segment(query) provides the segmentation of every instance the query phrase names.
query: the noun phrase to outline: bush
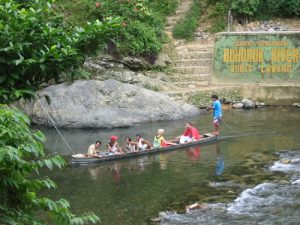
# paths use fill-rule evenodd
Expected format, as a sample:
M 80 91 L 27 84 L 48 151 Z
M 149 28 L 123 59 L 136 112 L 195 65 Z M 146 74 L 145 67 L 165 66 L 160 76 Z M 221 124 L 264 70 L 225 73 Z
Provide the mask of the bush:
M 98 217 L 92 213 L 82 217 L 77 217 L 70 212 L 70 205 L 67 200 L 61 199 L 56 201 L 43 197 L 38 197 L 37 192 L 44 188 L 52 189 L 56 188 L 56 184 L 48 178 L 38 179 L 33 179 L 31 174 L 44 167 L 51 169 L 55 166 L 61 168 L 67 163 L 59 156 L 45 157 L 42 143 L 45 139 L 44 135 L 38 131 L 32 132 L 29 127 L 29 121 L 26 116 L 15 110 L 4 106 L 0 106 L 0 168 L 1 172 L 0 187 L 1 192 L 0 201 L 0 224 L 5 224 L 9 225 L 22 224 L 76 224 L 95 223 L 99 221 Z
M 147 56 L 151 54 L 157 54 L 161 47 L 161 45 L 156 36 L 155 32 L 152 27 L 146 24 L 139 21 L 135 21 L 127 25 L 123 30 L 119 40 L 118 41 L 118 48 L 121 52 L 130 54 L 135 55 L 143 55 Z
M 259 6 L 260 2 L 260 0 L 233 0 L 231 4 L 232 10 L 234 11 L 238 14 L 248 16 L 253 16 L 256 12 Z
M 279 8 L 279 12 L 280 12 L 282 16 L 292 17 L 293 16 L 300 16 L 300 1 L 298 0 L 282 0 L 282 3 Z
M 113 20 L 103 22 L 97 21 L 88 24 L 82 28 L 72 28 L 67 26 L 62 19 L 55 14 L 50 3 L 37 0 L 33 2 L 19 4 L 13 0 L 2 0 L 0 4 L 0 32 L 1 30 L 0 43 L 0 102 L 5 103 L 16 100 L 21 97 L 27 95 L 41 84 L 53 80 L 58 81 L 61 73 L 65 73 L 70 80 L 74 79 L 75 71 L 84 63 L 84 54 L 94 51 L 101 44 L 105 43 L 109 37 L 106 36 L 107 31 L 115 30 L 118 26 L 117 21 Z
M 154 12 L 161 15 L 168 16 L 174 13 L 175 12 L 180 1 L 178 0 L 163 0 L 165 1 L 157 0 L 150 0 L 148 3 L 148 5 L 152 12 Z
M 221 1 L 216 3 L 209 15 L 209 18 L 213 19 L 213 23 L 212 25 L 208 30 L 213 33 L 224 31 L 226 27 L 227 18 L 228 6 L 224 3 L 226 2 Z
M 218 17 L 220 18 L 216 18 L 213 24 L 208 30 L 210 32 L 215 33 L 224 31 L 226 27 L 226 19 L 225 21 L 224 17 Z
M 160 49 L 160 45 L 166 40 L 164 32 L 164 26 L 167 16 L 171 14 L 176 10 L 179 0 L 124 0 L 120 1 L 102 0 L 97 1 L 85 0 L 78 0 L 75 5 L 72 0 L 58 0 L 55 5 L 66 17 L 68 21 L 70 21 L 74 24 L 82 23 L 82 18 L 91 20 L 98 19 L 101 21 L 107 18 L 113 18 L 117 16 L 121 18 L 124 28 L 117 33 L 113 32 L 107 32 L 107 34 L 110 38 L 108 45 L 109 53 L 119 55 L 121 54 L 126 55 L 139 55 L 149 57 L 149 51 L 153 55 Z M 134 44 L 135 46 L 130 47 L 134 34 L 138 40 Z M 141 45 L 146 45 L 145 51 L 142 51 Z M 138 32 L 139 36 L 133 33 L 133 29 Z M 143 30 L 148 29 L 150 33 L 149 35 Z M 154 31 L 155 38 L 153 35 Z
M 235 0 L 233 1 L 232 2 L 232 8 L 234 12 L 238 15 L 246 16 L 250 16 L 255 18 L 259 18 L 266 19 L 270 17 L 278 16 L 285 17 L 299 16 L 300 14 L 300 1 L 298 0 L 276 0 L 278 1 L 270 0 L 248 0 L 250 1 L 242 0 Z
M 189 10 L 187 14 L 184 18 L 179 21 L 178 22 L 175 26 L 173 32 L 173 36 L 176 38 L 180 38 L 188 40 L 191 40 L 193 37 L 193 35 L 196 30 L 198 26 L 200 17 L 201 9 L 201 1 L 199 0 L 194 0 L 192 5 Z

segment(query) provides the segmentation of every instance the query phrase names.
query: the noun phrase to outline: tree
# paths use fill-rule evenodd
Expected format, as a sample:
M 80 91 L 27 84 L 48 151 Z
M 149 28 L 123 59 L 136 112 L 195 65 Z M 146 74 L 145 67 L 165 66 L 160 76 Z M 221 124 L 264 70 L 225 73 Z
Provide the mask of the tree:
M 246 22 L 248 22 L 248 17 L 250 17 L 254 15 L 258 8 L 260 3 L 260 0 L 233 0 L 231 4 L 232 10 L 236 12 L 237 14 L 245 16 Z
M 60 156 L 53 156 L 46 158 L 44 152 L 42 143 L 45 139 L 44 135 L 39 131 L 32 131 L 29 127 L 30 121 L 25 115 L 18 111 L 2 105 L 0 108 L 0 201 L 0 224 L 68 224 L 84 224 L 88 222 L 96 223 L 100 219 L 93 213 L 81 217 L 77 217 L 70 212 L 70 206 L 67 200 L 61 199 L 57 201 L 53 201 L 48 198 L 38 196 L 37 192 L 43 188 L 56 188 L 56 184 L 48 178 L 40 179 L 31 178 L 33 172 L 38 173 L 39 169 L 45 167 L 51 169 L 55 166 L 61 169 L 66 163 Z
M 101 22 L 98 20 L 88 23 L 83 27 L 72 27 L 65 23 L 63 19 L 54 10 L 50 2 L 39 0 L 24 1 L 6 0 L 0 0 L 0 98 L 0 102 L 5 103 L 16 100 L 24 95 L 29 94 L 41 84 L 52 80 L 57 82 L 63 73 L 68 80 L 73 80 L 77 69 L 84 63 L 84 56 L 86 53 L 95 52 L 99 45 L 106 43 L 108 37 L 106 34 L 118 28 L 118 18 L 114 19 L 110 18 Z

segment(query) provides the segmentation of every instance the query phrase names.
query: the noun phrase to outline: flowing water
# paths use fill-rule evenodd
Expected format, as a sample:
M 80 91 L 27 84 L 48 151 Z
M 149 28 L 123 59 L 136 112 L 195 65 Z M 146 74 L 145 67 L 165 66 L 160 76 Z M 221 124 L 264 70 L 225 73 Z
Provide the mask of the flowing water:
M 155 155 L 123 160 L 95 165 L 74 167 L 70 166 L 62 170 L 56 170 L 44 173 L 57 182 L 59 186 L 57 190 L 47 191 L 43 193 L 55 199 L 64 198 L 70 200 L 73 213 L 80 214 L 92 211 L 99 215 L 103 224 L 122 225 L 131 225 L 152 224 L 151 219 L 160 216 L 160 223 L 164 225 L 183 224 L 300 224 L 300 135 L 299 131 L 300 121 L 300 110 L 295 108 L 264 108 L 253 110 L 228 110 L 224 112 L 224 120 L 221 131 L 223 136 L 236 136 L 205 145 Z M 137 125 L 133 127 L 117 129 L 60 130 L 76 154 L 85 151 L 90 144 L 98 139 L 105 143 L 110 135 L 118 135 L 120 145 L 126 136 L 134 137 L 137 132 L 145 138 L 152 141 L 158 128 L 164 128 L 166 132 L 165 138 L 174 137 L 183 132 L 186 123 L 182 121 L 163 122 Z M 64 145 L 57 133 L 51 129 L 43 129 L 47 139 L 46 148 L 49 153 L 56 152 L 63 155 L 69 162 L 71 153 Z M 211 113 L 188 119 L 203 133 L 211 131 Z M 186 210 L 186 206 L 196 202 L 200 203 L 202 208 L 193 210 Z M 242 136 L 241 134 L 259 133 L 268 132 L 259 134 Z

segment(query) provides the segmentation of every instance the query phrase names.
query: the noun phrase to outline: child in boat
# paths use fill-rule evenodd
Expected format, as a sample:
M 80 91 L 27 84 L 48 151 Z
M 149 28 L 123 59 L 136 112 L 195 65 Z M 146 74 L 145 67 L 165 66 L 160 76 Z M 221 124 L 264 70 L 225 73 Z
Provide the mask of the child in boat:
M 111 136 L 110 141 L 107 143 L 108 151 L 114 154 L 122 154 L 123 152 L 119 145 L 117 141 L 118 137 L 116 136 Z
M 137 144 L 136 142 L 132 142 L 131 138 L 130 137 L 126 137 L 125 140 L 126 144 L 125 149 L 125 151 L 133 152 L 137 151 Z
M 137 134 L 136 137 L 138 150 L 151 150 L 152 147 L 150 142 L 142 138 L 140 134 Z
M 173 145 L 177 145 L 175 143 L 171 143 L 171 142 L 165 140 L 163 136 L 164 134 L 164 129 L 158 129 L 157 134 L 154 138 L 153 144 L 153 148 L 157 148 L 166 147 Z

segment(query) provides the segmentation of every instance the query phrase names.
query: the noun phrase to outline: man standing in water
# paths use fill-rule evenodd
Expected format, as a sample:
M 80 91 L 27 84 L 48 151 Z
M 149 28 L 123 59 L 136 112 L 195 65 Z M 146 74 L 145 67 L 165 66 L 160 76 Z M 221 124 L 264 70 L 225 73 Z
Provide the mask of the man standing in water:
M 212 95 L 211 97 L 213 101 L 213 103 L 211 107 L 213 110 L 213 119 L 214 129 L 214 133 L 215 135 L 219 135 L 220 124 L 222 116 L 222 106 L 219 100 L 217 95 Z

